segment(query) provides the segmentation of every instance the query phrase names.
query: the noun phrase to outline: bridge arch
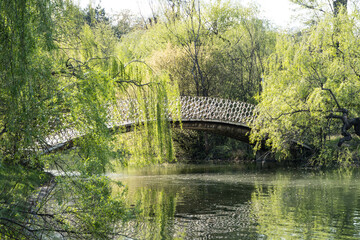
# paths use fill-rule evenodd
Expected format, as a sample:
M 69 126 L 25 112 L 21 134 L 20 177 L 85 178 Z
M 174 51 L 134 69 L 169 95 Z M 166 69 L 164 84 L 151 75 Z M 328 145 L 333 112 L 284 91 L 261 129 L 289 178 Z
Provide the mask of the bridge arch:
M 248 134 L 251 130 L 250 125 L 256 116 L 254 109 L 255 105 L 247 103 L 225 99 L 205 97 L 198 97 L 182 96 L 176 101 L 169 103 L 169 109 L 180 103 L 180 120 L 173 120 L 170 115 L 168 119 L 174 127 L 182 127 L 183 129 L 198 130 L 230 137 L 245 142 L 249 142 Z M 69 148 L 73 145 L 74 140 L 85 135 L 71 129 L 60 132 L 48 137 L 46 140 L 48 147 L 43 151 L 48 152 Z M 117 129 L 122 128 L 127 132 L 132 131 L 135 124 L 143 123 L 143 120 L 136 119 L 128 113 L 133 106 L 136 105 L 136 101 L 132 99 L 127 100 L 120 100 L 116 110 L 126 117 L 114 124 L 109 125 L 109 129 Z
M 238 125 L 230 123 L 214 121 L 191 121 L 183 120 L 181 123 L 182 124 L 182 128 L 185 129 L 201 131 L 207 132 L 213 134 L 221 135 L 235 139 L 244 142 L 249 143 L 249 134 L 251 129 L 249 126 L 243 125 Z M 179 127 L 180 123 L 175 121 L 175 126 Z

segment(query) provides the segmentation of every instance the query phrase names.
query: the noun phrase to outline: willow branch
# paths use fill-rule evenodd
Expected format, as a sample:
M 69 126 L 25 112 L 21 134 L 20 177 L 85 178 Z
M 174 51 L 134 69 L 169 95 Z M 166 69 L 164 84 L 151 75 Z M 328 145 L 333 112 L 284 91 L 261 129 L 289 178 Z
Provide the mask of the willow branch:
M 82 64 L 85 65 L 91 61 L 96 60 L 107 60 L 111 57 L 94 57 L 89 59 L 84 63 Z
M 137 83 L 135 80 L 116 80 L 118 81 L 114 81 L 119 84 L 126 83 L 132 84 L 138 87 L 148 86 L 149 85 L 154 84 L 154 82 L 150 82 L 142 84 Z
M 327 12 L 321 8 L 320 8 L 317 6 L 310 5 L 303 2 L 297 1 L 296 2 L 296 3 L 305 8 L 306 8 L 318 11 L 325 13 Z
M 135 60 L 137 59 L 133 60 L 124 65 L 124 69 L 125 68 L 131 64 L 134 63 L 138 62 L 136 63 L 142 63 L 148 67 L 153 73 L 154 71 L 146 62 L 141 60 Z
M 325 88 L 324 89 L 322 85 L 321 88 L 321 89 L 327 91 L 329 91 L 336 104 L 338 108 L 339 109 L 344 109 L 342 108 L 341 107 L 336 98 L 334 94 L 331 89 Z
M 133 63 L 141 63 L 143 64 L 151 70 L 151 72 L 154 72 L 154 70 L 145 62 L 141 60 L 133 60 L 129 62 L 124 65 L 124 69 L 128 66 Z M 114 78 L 118 77 L 121 72 L 119 72 L 115 74 Z
M 7 130 L 6 124 L 1 132 L 0 131 L 0 136 L 1 136 L 8 131 Z
M 2 217 L 0 217 L 0 221 L 2 220 L 3 222 L 7 222 L 18 226 L 30 232 L 32 232 L 32 229 L 28 228 L 24 225 L 14 220 L 8 218 Z
M 342 109 L 343 111 L 346 109 L 341 108 L 341 107 L 334 94 L 332 90 L 327 88 L 325 88 L 323 87 L 323 83 L 321 82 L 321 78 L 318 72 L 314 66 L 310 67 L 312 68 L 317 76 L 318 80 L 320 83 L 321 90 L 328 91 L 330 92 L 328 93 L 330 93 L 338 108 L 338 109 Z
M 305 112 L 324 112 L 324 110 L 296 110 L 291 112 L 285 113 L 283 113 L 278 116 L 279 117 L 273 118 L 271 119 L 273 120 L 277 120 L 281 118 L 282 116 L 291 115 L 298 113 Z
M 70 68 L 75 67 L 69 62 L 72 60 L 76 62 L 76 63 L 80 65 L 84 65 L 84 63 L 74 58 L 68 58 L 66 62 L 65 63 L 65 64 L 67 68 Z

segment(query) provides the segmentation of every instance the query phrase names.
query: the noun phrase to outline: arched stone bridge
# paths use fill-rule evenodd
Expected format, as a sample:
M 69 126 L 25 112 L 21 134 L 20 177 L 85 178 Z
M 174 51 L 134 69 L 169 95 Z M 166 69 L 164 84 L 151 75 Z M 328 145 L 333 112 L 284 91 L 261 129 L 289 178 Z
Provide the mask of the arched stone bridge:
M 205 97 L 198 97 L 182 96 L 179 100 L 169 103 L 169 108 L 175 108 L 175 105 L 180 104 L 180 121 L 173 120 L 170 115 L 169 119 L 176 128 L 182 126 L 183 129 L 199 130 L 222 135 L 237 139 L 241 141 L 248 142 L 248 134 L 250 130 L 250 125 L 256 116 L 254 112 L 255 105 L 247 103 L 224 99 Z M 132 131 L 134 124 L 141 122 L 136 115 L 131 114 L 131 109 L 136 108 L 137 102 L 133 99 L 119 100 L 116 110 L 123 120 L 110 124 L 108 128 L 116 128 L 123 127 L 127 131 Z M 63 148 L 73 142 L 73 140 L 84 135 L 72 129 L 68 129 L 48 137 L 46 140 L 48 146 L 45 152 L 49 152 Z

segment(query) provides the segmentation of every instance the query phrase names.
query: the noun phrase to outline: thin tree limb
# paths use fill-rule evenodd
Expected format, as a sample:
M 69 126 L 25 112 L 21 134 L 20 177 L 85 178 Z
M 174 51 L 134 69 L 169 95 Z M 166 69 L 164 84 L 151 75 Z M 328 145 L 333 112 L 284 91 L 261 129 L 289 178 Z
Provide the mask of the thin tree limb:
M 282 116 L 291 115 L 298 113 L 305 112 L 324 112 L 324 110 L 296 110 L 291 112 L 285 113 L 283 113 L 278 116 L 279 117 L 273 118 L 271 116 L 271 120 L 277 120 L 281 118 Z
M 339 110 L 342 109 L 340 105 L 331 89 L 325 88 L 324 89 L 322 85 L 321 88 L 321 89 L 327 91 L 329 91 L 337 106 Z
M 154 82 L 150 82 L 142 84 L 137 83 L 135 80 L 116 80 L 118 81 L 114 81 L 119 84 L 126 83 L 132 84 L 138 87 L 141 87 L 150 85 L 156 83 Z

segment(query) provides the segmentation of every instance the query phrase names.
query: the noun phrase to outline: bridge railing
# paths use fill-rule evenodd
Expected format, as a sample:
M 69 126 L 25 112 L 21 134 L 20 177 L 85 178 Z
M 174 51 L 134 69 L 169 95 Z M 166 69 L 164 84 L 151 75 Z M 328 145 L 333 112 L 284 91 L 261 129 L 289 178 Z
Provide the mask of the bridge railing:
M 243 102 L 236 101 L 225 99 L 206 97 L 200 97 L 184 96 L 180 98 L 181 106 L 181 119 L 187 119 L 210 120 L 214 121 L 227 122 L 237 124 L 249 125 L 256 117 L 254 109 L 255 109 L 255 105 Z

